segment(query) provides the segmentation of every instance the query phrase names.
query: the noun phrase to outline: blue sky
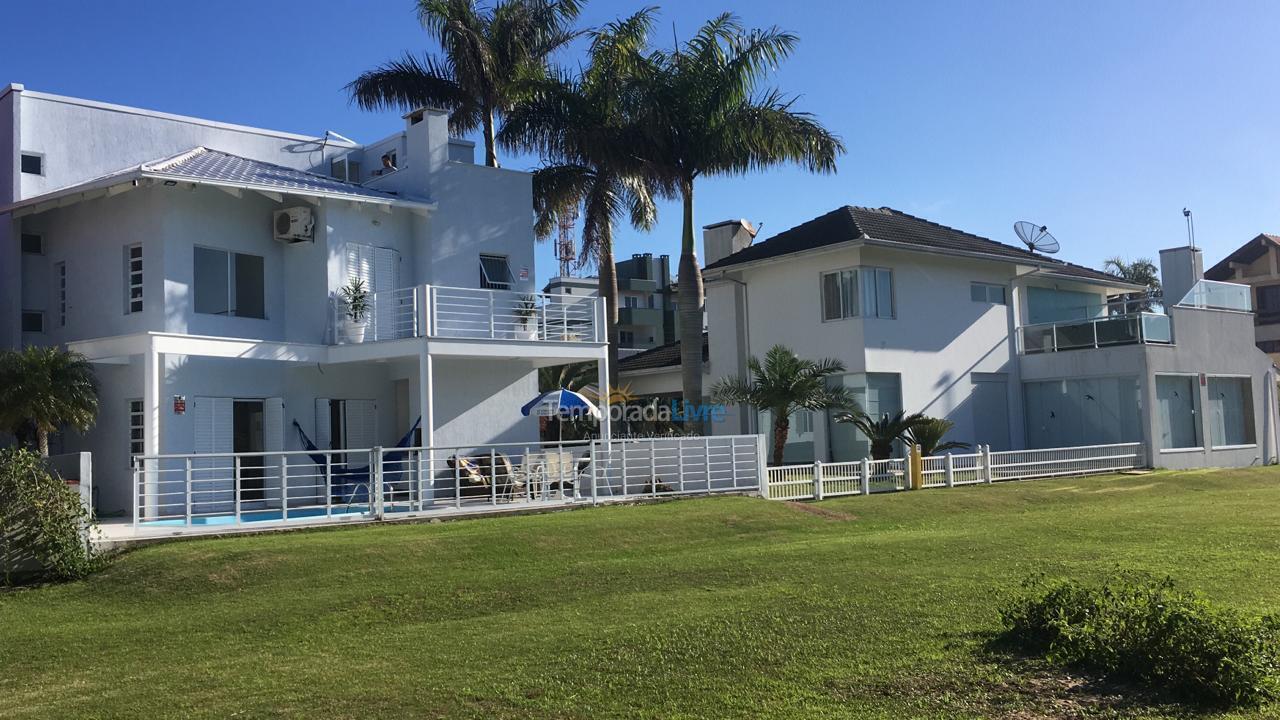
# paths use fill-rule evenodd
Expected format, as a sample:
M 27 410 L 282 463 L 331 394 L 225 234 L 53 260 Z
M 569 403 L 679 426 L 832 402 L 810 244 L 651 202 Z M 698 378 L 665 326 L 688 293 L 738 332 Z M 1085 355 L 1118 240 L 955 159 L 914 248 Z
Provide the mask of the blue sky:
M 741 177 L 704 179 L 697 188 L 696 221 L 701 225 L 737 216 L 764 224 L 763 238 L 842 205 L 886 205 L 998 240 L 1015 243 L 1010 224 L 1025 218 L 1047 224 L 1063 244 L 1062 258 L 1096 266 L 1108 255 L 1145 256 L 1186 241 L 1182 207 L 1191 207 L 1208 264 L 1261 231 L 1278 232 L 1280 81 L 1274 47 L 1280 24 L 1280 4 L 1261 2 L 874 2 L 683 1 L 665 6 L 657 44 L 688 37 L 702 20 L 728 9 L 750 26 L 778 25 L 801 36 L 797 54 L 777 71 L 774 82 L 841 136 L 849 148 L 834 176 L 813 176 L 788 168 Z M 302 133 L 333 131 L 367 142 L 398 129 L 399 114 L 363 112 L 349 105 L 341 87 L 360 72 L 402 52 L 429 47 L 407 0 L 353 0 L 88 3 L 48 0 L 7 6 L 8 37 L 0 46 L 0 82 L 21 82 L 33 89 Z M 655 232 L 620 231 L 617 254 L 678 252 L 679 207 L 666 203 Z M 589 26 L 635 11 L 641 3 L 593 0 L 582 19 Z M 538 274 L 543 279 L 554 271 L 549 245 L 540 248 Z M 506 156 L 504 166 L 529 168 L 537 158 Z

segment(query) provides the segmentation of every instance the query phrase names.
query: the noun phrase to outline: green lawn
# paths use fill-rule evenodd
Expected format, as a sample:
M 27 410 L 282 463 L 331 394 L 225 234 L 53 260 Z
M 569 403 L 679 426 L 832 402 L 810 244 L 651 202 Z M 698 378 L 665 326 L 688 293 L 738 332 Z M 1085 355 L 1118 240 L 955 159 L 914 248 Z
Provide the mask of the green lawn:
M 997 627 L 996 600 L 1036 570 L 1092 578 L 1119 567 L 1166 573 L 1214 598 L 1255 613 L 1280 607 L 1280 470 L 1259 469 L 1046 481 L 848 498 L 806 505 L 727 497 L 438 524 L 394 525 L 164 544 L 133 551 L 87 582 L 0 594 L 0 717 L 879 717 L 1132 717 L 1162 717 L 1179 709 L 1125 705 L 1110 688 L 1071 689 L 1069 680 L 1032 665 L 1003 663 L 984 653 L 984 640 Z M 1276 708 L 1245 717 L 1279 715 Z

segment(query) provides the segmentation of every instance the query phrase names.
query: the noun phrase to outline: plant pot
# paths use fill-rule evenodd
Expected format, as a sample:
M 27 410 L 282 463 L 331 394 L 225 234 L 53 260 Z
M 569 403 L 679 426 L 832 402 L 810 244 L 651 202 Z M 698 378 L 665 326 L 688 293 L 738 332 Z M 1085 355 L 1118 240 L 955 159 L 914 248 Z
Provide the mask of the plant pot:
M 358 344 L 363 343 L 367 326 L 365 320 L 355 321 L 345 317 L 342 327 L 343 333 L 348 343 Z

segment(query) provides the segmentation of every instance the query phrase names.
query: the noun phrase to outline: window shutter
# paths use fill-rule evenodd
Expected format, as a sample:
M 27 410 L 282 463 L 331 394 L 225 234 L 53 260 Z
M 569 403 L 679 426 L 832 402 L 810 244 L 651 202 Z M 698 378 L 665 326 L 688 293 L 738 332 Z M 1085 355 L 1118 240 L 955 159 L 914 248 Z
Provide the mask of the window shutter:
M 318 448 L 323 450 L 332 449 L 332 439 L 330 423 L 330 406 L 331 400 L 327 398 L 316 398 L 315 403 L 315 413 L 314 424 L 315 436 L 312 440 Z
M 284 404 L 282 398 L 266 398 L 264 402 L 263 433 L 263 447 L 266 452 L 280 452 L 284 450 L 285 437 L 284 418 Z
M 376 425 L 376 403 L 372 400 L 356 400 L 345 400 L 344 420 L 346 424 L 346 440 L 345 447 L 353 449 L 369 449 L 377 444 Z M 349 456 L 348 464 L 354 467 L 362 467 L 367 465 L 367 456 L 360 453 Z
M 224 457 L 193 459 L 193 478 L 195 489 L 192 493 L 192 512 L 196 514 L 215 512 L 224 512 L 233 507 L 234 474 L 232 459 L 224 455 L 233 452 L 233 400 L 229 398 L 195 397 L 193 403 L 195 421 L 194 452 L 200 454 L 220 453 Z

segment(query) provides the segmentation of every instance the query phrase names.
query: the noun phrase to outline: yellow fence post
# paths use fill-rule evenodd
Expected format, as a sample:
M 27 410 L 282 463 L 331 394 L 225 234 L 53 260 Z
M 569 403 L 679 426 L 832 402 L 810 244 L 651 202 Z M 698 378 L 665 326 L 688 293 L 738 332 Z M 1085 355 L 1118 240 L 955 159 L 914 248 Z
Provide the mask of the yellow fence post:
M 915 490 L 923 489 L 923 474 L 922 451 L 920 445 L 914 445 L 911 449 L 909 456 L 910 470 L 910 489 Z

